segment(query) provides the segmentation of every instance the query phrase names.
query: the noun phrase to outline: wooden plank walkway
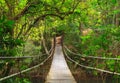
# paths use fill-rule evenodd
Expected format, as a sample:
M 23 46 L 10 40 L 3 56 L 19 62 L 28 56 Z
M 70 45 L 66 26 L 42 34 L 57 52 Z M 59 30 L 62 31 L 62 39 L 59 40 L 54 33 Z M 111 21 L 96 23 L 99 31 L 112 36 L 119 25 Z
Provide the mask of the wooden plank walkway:
M 46 82 L 44 83 L 76 83 L 76 82 L 69 69 L 66 62 L 62 51 L 62 47 L 60 46 L 56 46 L 54 55 L 51 67 L 46 79 Z

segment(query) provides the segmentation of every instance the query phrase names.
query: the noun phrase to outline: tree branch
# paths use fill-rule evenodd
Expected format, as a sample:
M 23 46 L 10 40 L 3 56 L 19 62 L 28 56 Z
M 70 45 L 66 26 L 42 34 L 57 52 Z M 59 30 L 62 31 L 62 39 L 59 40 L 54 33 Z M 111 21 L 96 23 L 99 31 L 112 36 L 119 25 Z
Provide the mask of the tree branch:
M 22 33 L 24 28 L 27 24 L 26 22 L 23 26 L 22 24 L 22 29 L 21 27 L 20 31 L 17 36 L 16 39 L 18 39 Z
M 27 34 L 35 24 L 39 22 L 39 21 L 44 19 L 44 18 L 48 16 L 52 16 L 59 17 L 61 19 L 63 19 L 63 17 L 59 15 L 55 14 L 45 14 L 43 15 L 42 15 L 38 17 L 34 20 L 33 24 L 31 24 L 25 33 L 24 36 L 27 35 Z
M 31 4 L 29 3 L 28 3 L 21 12 L 11 19 L 12 20 L 17 20 L 28 11 L 28 7 L 29 8 Z

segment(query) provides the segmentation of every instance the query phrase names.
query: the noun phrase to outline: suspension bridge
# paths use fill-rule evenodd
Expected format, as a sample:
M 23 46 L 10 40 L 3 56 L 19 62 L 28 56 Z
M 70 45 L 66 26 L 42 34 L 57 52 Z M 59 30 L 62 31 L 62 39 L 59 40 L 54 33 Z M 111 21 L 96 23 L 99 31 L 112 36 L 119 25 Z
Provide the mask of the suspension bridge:
M 46 80 L 46 83 L 76 83 L 75 80 L 72 75 L 66 63 L 65 59 L 63 55 L 62 48 L 61 46 L 56 46 L 54 55 L 52 63 L 51 68 Z
M 45 63 L 49 61 L 50 58 L 52 58 L 52 63 L 49 71 L 45 77 L 45 79 L 44 83 L 77 83 L 77 82 L 71 72 L 67 64 L 66 59 L 76 64 L 81 67 L 92 70 L 97 70 L 95 71 L 103 72 L 116 75 L 120 76 L 120 73 L 118 72 L 112 71 L 101 69 L 94 67 L 83 65 L 76 61 L 71 58 L 68 54 L 69 53 L 73 55 L 79 55 L 80 57 L 89 58 L 95 59 L 108 60 L 114 60 L 119 61 L 120 59 L 120 58 L 107 58 L 103 57 L 87 56 L 79 54 L 77 54 L 73 52 L 65 46 L 60 46 L 62 45 L 58 44 L 54 47 L 53 45 L 49 52 L 48 56 L 42 61 L 37 64 L 25 69 L 26 70 L 21 70 L 18 72 L 11 74 L 7 76 L 3 77 L 0 78 L 0 83 L 4 82 L 4 81 L 17 76 L 20 75 L 24 74 L 24 73 L 32 71 L 44 65 L 45 65 Z M 17 60 L 19 61 L 25 59 L 29 59 L 33 58 L 32 59 L 37 57 L 38 58 L 43 57 L 39 55 L 37 56 L 30 56 L 14 57 L 0 57 L 0 60 L 4 60 L 9 59 Z M 38 83 L 43 83 L 39 81 Z M 39 71 L 39 70 L 40 69 L 36 70 Z M 44 71 L 44 68 L 43 69 Z

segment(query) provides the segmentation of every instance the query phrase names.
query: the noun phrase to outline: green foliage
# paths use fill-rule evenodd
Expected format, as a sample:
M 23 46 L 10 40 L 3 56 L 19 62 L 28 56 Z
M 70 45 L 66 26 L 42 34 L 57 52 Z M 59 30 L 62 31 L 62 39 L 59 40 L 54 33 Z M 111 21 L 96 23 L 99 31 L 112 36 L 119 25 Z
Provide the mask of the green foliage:
M 0 19 L 0 56 L 4 57 L 5 56 L 10 56 L 8 57 L 13 56 L 18 56 L 19 55 L 18 52 L 18 48 L 16 47 L 21 46 L 24 44 L 24 41 L 21 39 L 14 38 L 13 32 L 14 28 L 14 26 L 15 22 L 13 20 L 9 20 L 4 16 L 3 15 Z M 0 75 L 0 77 L 5 76 L 9 74 L 10 70 L 9 68 L 10 68 L 16 63 L 12 60 L 5 60 L 0 62 L 2 62 L 0 65 L 1 66 L 0 69 L 1 73 L 3 73 L 3 75 Z
M 7 20 L 5 16 L 3 16 L 2 18 L 1 16 L 0 23 L 0 45 L 1 43 L 0 50 L 0 56 L 15 56 L 17 54 L 16 50 L 18 49 L 13 47 L 20 46 L 24 43 L 23 40 L 19 39 L 17 39 L 13 38 L 12 32 L 13 34 L 12 30 L 14 29 L 14 21 L 10 20 Z
M 11 78 L 3 82 L 6 83 L 31 83 L 29 79 L 27 78 L 21 78 L 15 77 L 17 78 Z M 0 81 L 0 83 L 1 83 L 1 82 Z
M 97 31 L 93 29 L 91 30 L 93 30 L 92 33 L 91 33 L 84 35 L 80 35 L 81 42 L 80 40 L 78 44 L 78 41 L 76 44 L 76 39 L 75 41 L 73 36 L 72 40 L 68 38 L 71 44 L 72 41 L 72 45 L 74 45 L 80 53 L 81 54 L 85 54 L 87 56 L 95 56 L 110 57 L 114 57 L 119 56 L 119 52 L 120 53 L 119 51 L 117 54 L 113 51 L 115 50 L 119 50 L 115 48 L 119 48 L 119 43 L 120 45 L 119 41 L 120 35 L 119 36 L 120 31 L 118 27 L 110 28 L 110 26 L 106 26 L 106 27 L 99 28 Z M 120 72 L 119 69 L 119 62 L 118 62 L 115 60 L 105 60 L 93 59 L 89 59 L 87 60 L 80 63 L 82 63 L 86 65 L 85 63 L 89 63 L 87 65 L 89 64 L 89 66 L 97 67 L 98 68 L 107 70 L 115 72 Z M 74 56 L 74 58 L 78 63 L 80 58 L 79 56 Z M 99 75 L 99 72 L 95 71 L 93 71 L 91 72 L 95 75 Z M 75 38 L 77 36 L 76 34 Z M 67 37 L 69 37 L 68 35 Z M 68 41 L 67 43 L 69 43 Z M 77 47 L 76 45 L 77 43 Z M 79 36 L 78 37 L 79 39 Z
M 117 0 L 112 0 L 112 3 L 115 4 L 117 3 Z
M 45 38 L 47 47 L 49 47 L 50 46 L 52 37 L 56 35 L 65 35 L 64 43 L 68 45 L 69 46 L 71 46 L 74 51 L 83 54 L 95 56 L 111 57 L 115 57 L 120 55 L 119 47 L 120 43 L 120 17 L 119 13 L 120 11 L 119 0 L 84 0 L 61 0 L 63 1 L 57 0 L 7 0 L 0 0 L 0 52 L 0 56 L 15 56 L 19 55 L 22 56 L 23 54 L 23 49 L 26 56 L 27 55 L 36 55 L 39 53 L 40 49 L 43 49 L 43 47 L 38 45 L 42 45 L 41 42 L 43 37 Z M 90 64 L 92 66 L 94 66 L 109 70 L 114 71 L 115 64 L 115 62 L 118 67 L 120 65 L 114 61 L 106 61 L 106 66 L 101 64 L 105 61 L 100 61 L 97 65 L 91 63 L 97 63 L 97 62 L 96 60 L 89 60 L 85 62 Z M 11 62 L 13 61 L 9 60 L 8 61 L 4 61 L 0 65 L 0 69 L 2 69 L 7 62 L 13 63 Z M 84 30 L 88 29 L 89 28 L 93 31 L 85 35 L 83 33 Z M 34 44 L 30 42 L 26 42 L 22 41 L 27 39 L 37 43 Z M 76 59 L 75 60 L 79 62 L 80 56 L 72 56 Z M 21 69 L 25 69 L 27 67 L 22 65 Z M 117 67 L 115 71 L 120 71 Z M 95 71 L 94 72 L 97 76 L 98 72 Z M 25 80 L 24 80 L 19 83 L 25 82 Z M 25 45 L 25 48 L 21 46 Z M 13 19 L 14 20 L 9 20 L 9 19 Z
M 24 54 L 24 55 L 28 56 L 26 55 L 33 56 L 38 55 L 41 49 L 41 46 L 39 45 L 35 45 L 32 40 L 30 40 L 25 43 Z
M 106 61 L 107 66 L 110 71 L 115 71 L 115 60 L 111 60 L 109 61 L 110 60 Z

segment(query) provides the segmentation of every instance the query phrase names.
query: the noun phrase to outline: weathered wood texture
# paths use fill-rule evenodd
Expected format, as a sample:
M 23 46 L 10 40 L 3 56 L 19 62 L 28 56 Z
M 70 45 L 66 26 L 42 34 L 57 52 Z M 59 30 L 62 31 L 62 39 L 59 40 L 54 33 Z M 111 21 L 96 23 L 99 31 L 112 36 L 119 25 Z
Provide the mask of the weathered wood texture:
M 60 45 L 56 46 L 55 51 L 55 52 L 52 63 L 50 70 L 46 79 L 46 82 L 44 83 L 76 83 L 76 82 L 70 71 L 70 69 L 68 67 L 66 62 L 62 51 L 62 48 Z

